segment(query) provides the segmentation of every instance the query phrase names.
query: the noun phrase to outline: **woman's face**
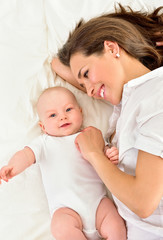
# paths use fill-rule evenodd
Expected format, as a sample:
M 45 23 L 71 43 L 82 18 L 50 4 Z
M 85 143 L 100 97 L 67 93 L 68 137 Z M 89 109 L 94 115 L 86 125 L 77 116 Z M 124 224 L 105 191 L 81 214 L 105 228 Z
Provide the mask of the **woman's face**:
M 86 57 L 81 53 L 77 53 L 72 56 L 70 60 L 70 65 L 72 72 L 79 84 L 85 87 L 89 96 L 100 99 L 104 99 L 115 105 L 119 104 L 121 100 L 124 82 L 124 74 L 123 69 L 120 63 L 120 58 L 117 58 L 114 53 L 110 51 L 106 51 L 101 55 L 96 55 L 94 54 L 90 56 Z

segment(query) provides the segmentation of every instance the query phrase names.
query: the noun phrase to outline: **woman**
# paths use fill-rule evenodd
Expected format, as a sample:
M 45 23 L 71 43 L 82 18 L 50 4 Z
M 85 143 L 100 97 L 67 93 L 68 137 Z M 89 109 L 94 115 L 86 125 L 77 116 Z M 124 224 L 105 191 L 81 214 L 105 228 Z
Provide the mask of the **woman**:
M 120 163 L 118 167 L 110 163 L 105 156 L 103 152 L 104 146 L 104 142 L 100 131 L 92 127 L 85 129 L 76 139 L 76 144 L 85 159 L 91 163 L 105 184 L 112 193 L 119 212 L 126 221 L 128 232 L 128 240 L 146 239 L 150 240 L 163 239 L 163 143 L 163 84 L 162 49 L 158 50 L 152 41 L 162 41 L 163 14 L 160 13 L 162 8 L 157 9 L 153 14 L 147 15 L 130 11 L 128 12 L 121 6 L 121 13 L 107 15 L 96 18 L 84 23 L 79 24 L 59 53 L 59 58 L 63 64 L 67 66 L 65 77 L 68 81 L 73 74 L 74 79 L 71 83 L 77 86 L 76 81 L 80 84 L 80 87 L 86 89 L 88 95 L 95 98 L 104 99 L 115 105 L 115 113 L 119 109 L 120 114 L 117 119 L 116 130 L 116 136 L 119 153 Z M 54 59 L 52 66 L 58 74 L 61 71 Z M 156 36 L 155 40 L 151 37 Z
M 130 7 L 128 12 L 123 6 L 119 4 L 120 8 L 120 10 L 116 10 L 116 12 L 115 13 L 111 13 L 107 15 L 102 15 L 102 17 L 109 16 L 114 18 L 118 18 L 126 20 L 134 24 L 144 36 L 149 43 L 149 45 L 151 45 L 156 48 L 154 49 L 157 51 L 163 56 L 163 29 L 162 16 L 161 14 L 159 15 L 160 8 L 157 8 L 156 10 L 149 14 L 150 13 L 134 12 Z M 74 77 L 69 66 L 69 59 L 68 62 L 65 56 L 64 57 L 64 52 L 67 49 L 63 47 L 59 52 L 58 54 L 59 58 L 55 57 L 52 62 L 52 67 L 53 71 L 57 73 L 62 78 L 78 88 L 86 92 L 86 91 L 87 90 L 80 86 L 80 85 Z M 76 28 L 77 30 L 81 23 L 82 25 L 82 20 Z M 86 35 L 87 39 L 88 35 Z M 163 61 L 162 59 L 162 63 L 163 65 Z M 71 39 L 71 34 L 70 37 Z

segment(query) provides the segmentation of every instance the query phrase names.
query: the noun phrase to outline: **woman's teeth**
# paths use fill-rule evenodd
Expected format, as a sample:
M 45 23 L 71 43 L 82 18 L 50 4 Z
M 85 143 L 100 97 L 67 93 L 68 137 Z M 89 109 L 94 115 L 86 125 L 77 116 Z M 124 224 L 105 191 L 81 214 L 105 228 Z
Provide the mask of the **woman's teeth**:
M 104 98 L 104 90 L 105 89 L 101 88 L 100 95 L 101 98 Z

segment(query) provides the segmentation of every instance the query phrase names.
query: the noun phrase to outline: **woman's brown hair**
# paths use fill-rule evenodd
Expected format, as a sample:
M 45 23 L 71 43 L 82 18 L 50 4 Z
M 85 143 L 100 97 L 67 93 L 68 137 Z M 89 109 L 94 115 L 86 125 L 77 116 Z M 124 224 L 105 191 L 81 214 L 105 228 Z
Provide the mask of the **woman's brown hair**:
M 62 63 L 68 66 L 70 65 L 70 59 L 73 54 L 80 52 L 86 56 L 90 56 L 92 54 L 102 54 L 105 40 L 117 42 L 121 48 L 123 48 L 128 54 L 137 59 L 143 64 L 151 70 L 152 70 L 163 65 L 163 47 L 157 47 L 156 44 L 157 41 L 163 41 L 163 13 L 159 13 L 163 10 L 163 6 L 156 9 L 151 13 L 145 13 L 134 11 L 130 8 L 125 8 L 119 4 L 119 10 L 116 9 L 115 13 L 111 13 L 102 15 L 98 17 L 92 19 L 85 23 L 82 19 L 77 25 L 74 31 L 70 34 L 68 39 L 64 46 L 59 50 L 58 55 L 59 58 Z

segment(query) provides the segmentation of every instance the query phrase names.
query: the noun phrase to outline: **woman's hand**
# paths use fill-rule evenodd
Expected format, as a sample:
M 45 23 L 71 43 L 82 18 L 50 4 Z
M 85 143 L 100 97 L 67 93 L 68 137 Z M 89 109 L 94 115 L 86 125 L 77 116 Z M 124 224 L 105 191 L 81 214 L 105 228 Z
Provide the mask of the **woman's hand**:
M 159 41 L 161 42 L 156 42 L 156 45 L 159 46 L 163 46 L 163 41 Z
M 86 92 L 86 89 L 80 86 L 80 85 L 75 78 L 72 73 L 70 67 L 66 66 L 60 62 L 59 58 L 56 57 L 52 59 L 51 66 L 53 72 L 54 72 L 63 79 L 67 82 L 79 89 L 85 92 Z
M 104 155 L 104 148 L 105 146 L 103 137 L 101 131 L 94 127 L 87 127 L 76 137 L 75 142 L 76 145 L 78 149 L 81 153 L 83 157 L 91 163 L 94 160 L 93 155 L 95 153 L 99 153 L 103 155 Z

